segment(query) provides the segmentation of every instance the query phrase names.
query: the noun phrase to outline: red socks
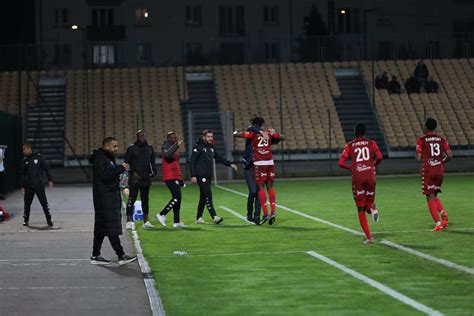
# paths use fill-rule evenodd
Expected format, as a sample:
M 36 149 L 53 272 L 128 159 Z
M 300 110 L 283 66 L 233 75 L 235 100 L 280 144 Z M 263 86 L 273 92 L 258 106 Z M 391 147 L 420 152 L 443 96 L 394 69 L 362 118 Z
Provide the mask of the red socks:
M 269 200 L 270 200 L 271 212 L 273 215 L 276 211 L 276 196 L 274 188 L 270 188 L 272 189 L 268 190 Z
M 432 199 L 434 200 L 428 200 L 428 204 L 429 210 L 434 221 L 437 223 L 439 222 L 438 207 L 436 200 L 437 199 Z M 441 202 L 440 203 L 441 205 Z
M 438 197 L 436 197 L 435 201 L 437 206 L 437 210 L 440 212 L 444 212 L 444 208 L 442 203 Z
M 266 216 L 268 215 L 267 199 L 265 190 L 259 190 L 258 195 L 259 200 L 265 217 Z
M 368 224 L 366 216 L 364 211 L 358 211 L 358 213 L 360 224 L 367 238 L 367 239 L 371 239 L 371 235 Z

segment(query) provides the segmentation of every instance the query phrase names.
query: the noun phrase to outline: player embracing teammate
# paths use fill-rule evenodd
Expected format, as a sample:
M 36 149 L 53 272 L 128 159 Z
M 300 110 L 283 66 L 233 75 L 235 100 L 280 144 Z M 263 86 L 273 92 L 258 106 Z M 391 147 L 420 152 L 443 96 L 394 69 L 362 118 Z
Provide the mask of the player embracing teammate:
M 364 243 L 372 243 L 373 241 L 366 217 L 365 212 L 370 213 L 375 224 L 378 222 L 379 216 L 378 211 L 374 208 L 376 180 L 376 166 L 382 161 L 383 157 L 375 141 L 364 138 L 366 128 L 364 124 L 359 123 L 355 127 L 355 134 L 356 138 L 346 144 L 337 165 L 343 168 L 352 171 L 352 185 L 353 195 L 358 211 L 359 221 L 367 239 Z M 346 164 L 346 160 L 350 158 L 351 164 Z
M 416 146 L 416 160 L 421 162 L 421 168 L 422 192 L 426 197 L 430 213 L 435 223 L 434 231 L 440 231 L 448 226 L 448 216 L 438 196 L 441 191 L 441 187 L 444 175 L 444 164 L 453 157 L 447 139 L 438 135 L 434 132 L 437 126 L 437 121 L 429 117 L 425 123 L 425 135 L 418 138 Z M 438 211 L 443 219 L 440 223 Z
M 268 129 L 263 126 L 265 122 L 262 117 L 255 117 L 251 124 L 257 129 L 245 132 L 235 131 L 233 135 L 242 137 L 251 140 L 255 179 L 258 191 L 258 196 L 264 215 L 260 224 L 263 224 L 268 221 L 270 225 L 274 225 L 276 218 L 276 194 L 273 185 L 275 177 L 275 168 L 271 148 L 272 140 L 283 140 L 283 137 L 273 129 Z M 270 201 L 271 214 L 268 214 L 267 197 L 265 189 L 265 185 L 268 192 L 268 196 Z

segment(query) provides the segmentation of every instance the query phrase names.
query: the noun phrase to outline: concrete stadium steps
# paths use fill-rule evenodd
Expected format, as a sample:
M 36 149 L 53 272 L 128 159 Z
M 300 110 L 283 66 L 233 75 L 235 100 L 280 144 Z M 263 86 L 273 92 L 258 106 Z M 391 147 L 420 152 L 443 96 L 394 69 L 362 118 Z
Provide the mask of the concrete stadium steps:
M 186 137 L 186 142 L 192 146 L 194 145 L 196 138 L 200 136 L 203 130 L 208 129 L 213 131 L 216 147 L 219 153 L 224 154 L 225 147 L 223 135 L 222 131 L 223 131 L 217 102 L 215 84 L 211 74 L 200 77 L 193 74 L 192 80 L 187 79 L 187 86 L 189 99 L 182 104 L 183 125 Z M 191 134 L 188 129 L 188 114 L 190 111 L 193 118 Z M 190 140 L 190 134 L 193 135 Z
M 341 91 L 341 96 L 333 99 L 334 101 L 339 119 L 341 123 L 345 139 L 348 141 L 354 138 L 354 125 L 360 122 L 365 124 L 367 128 L 366 137 L 375 140 L 383 154 L 387 155 L 386 143 L 374 110 L 370 102 L 362 79 L 360 75 L 352 75 L 350 76 L 336 76 L 337 82 Z
M 26 138 L 27 142 L 31 143 L 34 149 L 43 155 L 52 166 L 64 166 L 64 145 L 65 113 L 66 87 L 64 77 L 53 77 L 45 76 L 39 78 L 38 87 L 38 94 L 37 105 L 29 106 L 27 110 L 26 127 Z

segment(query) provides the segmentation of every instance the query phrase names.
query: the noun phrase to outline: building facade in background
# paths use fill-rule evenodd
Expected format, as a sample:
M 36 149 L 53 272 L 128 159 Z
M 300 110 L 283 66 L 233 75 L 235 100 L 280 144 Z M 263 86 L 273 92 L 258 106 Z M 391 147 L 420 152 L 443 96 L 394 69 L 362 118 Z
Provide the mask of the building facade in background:
M 454 34 L 473 31 L 474 6 L 472 1 L 450 0 L 402 0 L 398 1 L 378 0 L 231 0 L 183 0 L 167 1 L 145 0 L 36 0 L 36 24 L 35 63 L 44 68 L 123 67 L 133 67 L 145 65 L 185 65 L 260 63 L 283 61 L 308 61 L 406 58 L 414 55 L 435 58 L 453 55 L 452 49 L 461 56 L 472 54 L 472 34 L 460 40 Z

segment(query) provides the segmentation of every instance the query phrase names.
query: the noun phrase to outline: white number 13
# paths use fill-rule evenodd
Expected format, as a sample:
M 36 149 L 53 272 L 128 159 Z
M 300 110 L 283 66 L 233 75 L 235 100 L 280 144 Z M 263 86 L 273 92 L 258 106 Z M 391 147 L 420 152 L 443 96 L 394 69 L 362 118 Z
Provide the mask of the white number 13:
M 440 154 L 440 145 L 437 143 L 430 143 L 431 154 L 432 158 L 434 156 L 439 156 Z

